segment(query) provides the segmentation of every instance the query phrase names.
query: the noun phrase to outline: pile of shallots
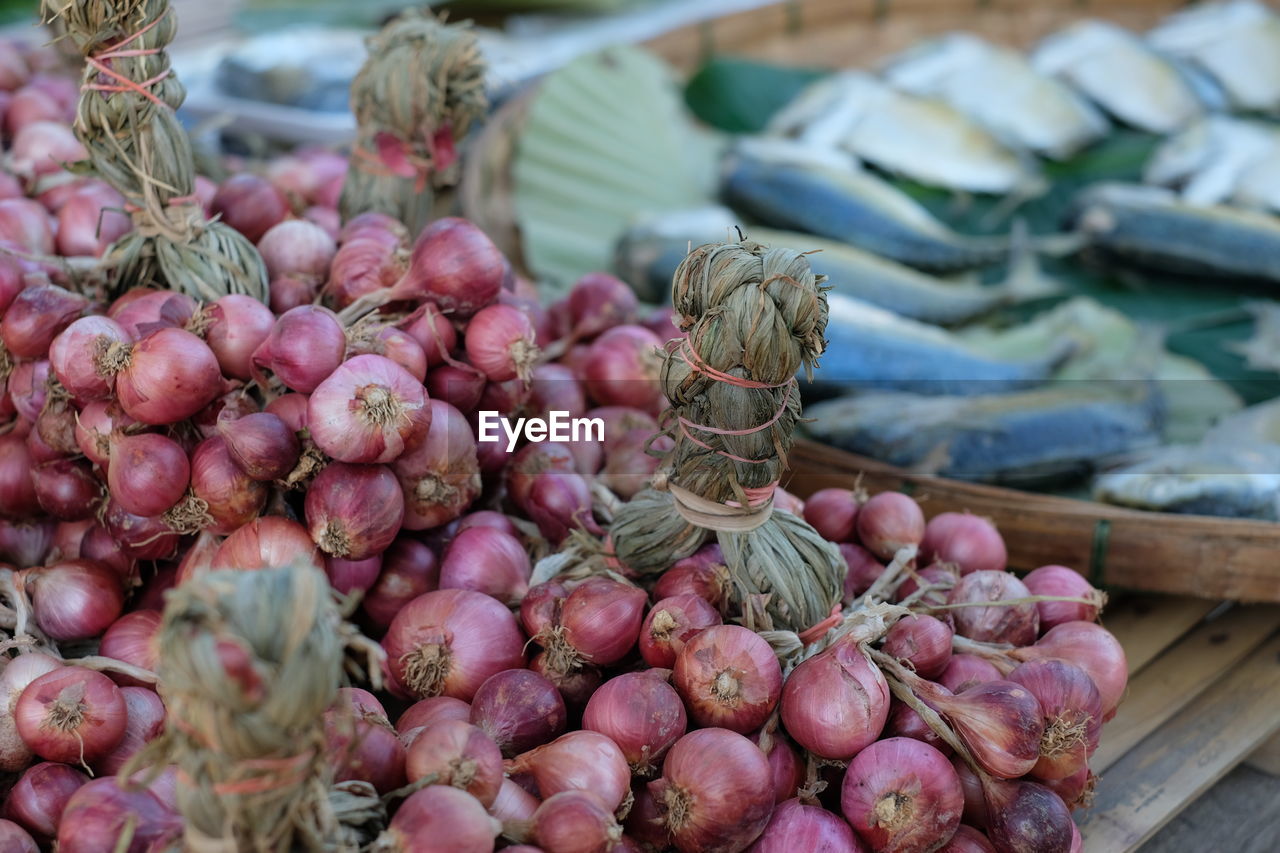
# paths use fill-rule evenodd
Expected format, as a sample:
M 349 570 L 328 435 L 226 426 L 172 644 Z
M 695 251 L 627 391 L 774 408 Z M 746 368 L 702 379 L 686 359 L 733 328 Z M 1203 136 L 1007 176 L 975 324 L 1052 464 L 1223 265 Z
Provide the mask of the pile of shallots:
M 326 718 L 334 779 L 367 781 L 387 798 L 382 850 L 622 851 L 626 850 L 1073 851 L 1081 845 L 1069 812 L 1088 801 L 1090 756 L 1126 685 L 1124 652 L 1096 622 L 1101 596 L 1071 569 L 1048 565 L 1019 578 L 1007 571 L 1003 540 L 985 519 L 948 512 L 928 520 L 907 496 L 824 489 L 803 502 L 780 490 L 776 510 L 800 513 L 847 557 L 846 603 L 854 611 L 891 562 L 904 581 L 876 594 L 903 605 L 883 636 L 823 643 L 780 657 L 767 639 L 735 623 L 726 592 L 732 581 L 714 545 L 652 577 L 571 572 L 534 583 L 534 564 L 567 542 L 604 542 L 613 508 L 648 483 L 663 448 L 657 350 L 679 333 L 668 310 L 642 312 L 627 285 L 606 274 L 587 275 L 550 306 L 474 224 L 442 218 L 415 235 L 379 213 L 340 220 L 335 208 L 347 162 L 329 151 L 307 150 L 200 188 L 207 208 L 258 244 L 271 278 L 269 306 L 235 294 L 202 305 L 178 292 L 132 288 L 109 300 L 91 288 L 93 260 L 132 225 L 110 187 L 61 168 L 84 155 L 69 127 L 75 86 L 44 71 L 45 53 L 0 49 L 0 111 L 7 147 L 0 179 L 0 713 L 0 850 L 165 850 L 182 835 L 173 773 L 126 787 L 115 774 L 167 724 L 154 644 L 167 589 L 209 569 L 248 570 L 308 560 L 359 603 L 353 619 L 386 650 L 385 690 L 348 687 Z M 479 442 L 479 412 L 601 419 L 604 440 Z

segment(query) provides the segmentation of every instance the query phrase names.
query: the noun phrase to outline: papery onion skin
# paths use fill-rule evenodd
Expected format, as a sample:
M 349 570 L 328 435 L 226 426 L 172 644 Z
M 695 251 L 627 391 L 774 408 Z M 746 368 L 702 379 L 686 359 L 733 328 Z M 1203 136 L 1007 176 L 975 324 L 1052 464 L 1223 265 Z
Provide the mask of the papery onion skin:
M 332 758 L 335 782 L 357 780 L 369 782 L 382 796 L 401 787 L 406 783 L 406 750 L 387 718 L 382 706 L 372 694 L 358 688 L 341 688 L 333 706 L 323 714 L 328 753 Z
M 964 805 L 963 820 L 967 823 L 985 830 L 987 823 L 987 807 L 984 789 L 981 779 L 961 756 L 953 755 L 951 759 L 952 766 L 955 771 L 960 782 L 964 797 Z
M 519 821 L 530 821 L 539 806 L 540 801 L 511 779 L 504 778 L 497 797 L 490 808 L 490 813 L 505 824 Z M 508 846 L 507 850 L 515 849 Z
M 124 736 L 117 747 L 94 764 L 95 772 L 101 775 L 114 775 L 119 773 L 129 759 L 165 730 L 165 706 L 155 691 L 147 687 L 127 686 L 120 689 L 127 711 L 127 716 Z
M 430 298 L 440 309 L 466 319 L 496 299 L 507 271 L 507 262 L 495 245 L 475 224 L 461 218 L 447 217 L 433 222 L 420 232 L 413 245 L 409 267 L 404 279 L 394 287 L 398 295 Z
M 88 520 L 94 516 L 102 497 L 102 486 L 85 460 L 62 459 L 42 464 L 33 469 L 32 475 L 38 503 L 43 510 L 51 516 L 65 522 Z
M 532 819 L 532 837 L 543 849 L 552 853 L 607 853 L 618 849 L 623 833 L 612 812 L 595 794 L 584 791 L 563 791 L 547 798 L 538 807 Z
M 105 849 L 123 850 L 127 853 L 148 853 L 152 845 L 181 828 L 181 819 L 171 811 L 153 794 L 145 789 L 125 790 L 118 785 L 117 776 L 93 780 L 80 788 L 68 804 L 58 828 L 57 847 L 59 853 L 101 853 Z M 116 846 L 119 839 L 131 830 L 133 842 L 123 848 Z
M 479 405 L 488 382 L 482 373 L 462 363 L 442 364 L 430 369 L 426 381 L 426 386 L 432 399 L 445 401 L 467 415 L 473 414 Z M 495 442 L 494 446 L 499 448 L 504 465 L 508 457 L 501 445 Z
M 197 446 L 191 457 L 191 489 L 194 496 L 207 504 L 207 512 L 212 522 L 204 525 L 210 532 L 220 535 L 229 535 L 256 518 L 265 506 L 269 496 L 269 486 L 248 476 L 235 461 L 224 439 L 216 435 L 206 439 Z
M 227 450 L 238 467 L 253 480 L 266 482 L 283 478 L 295 468 L 301 453 L 301 445 L 294 431 L 278 416 L 270 412 L 256 412 L 240 417 L 228 416 L 219 415 L 217 425 L 218 433 L 226 443 Z
M 649 784 L 649 789 L 659 804 L 667 828 L 676 847 L 683 853 L 698 851 L 741 851 L 762 833 L 773 810 L 774 795 L 767 760 L 762 752 L 744 736 L 719 728 L 707 728 L 688 733 L 673 746 L 664 760 L 662 777 Z
M 569 594 L 569 587 L 560 580 L 552 579 L 532 586 L 520 603 L 519 617 L 522 628 L 532 638 L 549 631 L 555 626 L 561 606 Z
M 1022 578 L 1023 583 L 1033 595 L 1072 597 L 1100 600 L 1099 594 L 1086 579 L 1073 569 L 1057 565 L 1048 565 L 1037 568 Z M 1042 601 L 1036 603 L 1041 631 L 1046 631 L 1060 624 L 1073 621 L 1096 622 L 1099 612 L 1099 605 L 1064 601 Z
M 221 370 L 215 356 L 203 340 L 180 328 L 161 328 L 143 337 L 134 344 L 130 354 L 130 363 L 116 376 L 116 396 L 125 413 L 142 422 L 155 425 L 171 424 L 192 417 L 217 397 L 222 384 Z
M 22 437 L 13 433 L 0 436 L 0 516 L 17 519 L 29 518 L 40 514 L 39 497 L 34 484 L 33 475 L 36 464 Z
M 22 584 L 31 598 L 37 624 L 50 638 L 60 642 L 89 639 L 100 635 L 120 616 L 124 605 L 124 596 L 118 576 L 109 567 L 92 560 L 68 560 L 49 566 L 28 570 Z
M 462 700 L 446 696 L 437 696 L 415 702 L 395 722 L 395 729 L 402 734 L 406 733 L 416 728 L 434 724 L 437 720 L 450 719 L 470 722 L 470 705 Z
M 751 737 L 752 741 L 764 751 L 769 761 L 775 794 L 775 803 L 780 803 L 795 796 L 800 786 L 804 784 L 807 773 L 806 767 L 797 750 L 787 738 L 776 732 L 766 734 L 767 726 Z
M 636 643 L 647 597 L 639 588 L 599 575 L 590 579 L 575 587 L 566 599 L 561 610 L 560 626 L 564 640 L 582 660 L 600 666 L 612 665 L 623 659 Z
M 535 413 L 558 411 L 566 412 L 570 418 L 586 415 L 587 407 L 584 389 L 578 381 L 570 368 L 556 363 L 543 363 L 535 366 L 532 371 L 530 383 L 531 387 L 530 405 Z
M 419 343 L 425 355 L 428 367 L 435 367 L 445 362 L 448 355 L 455 349 L 457 342 L 457 332 L 447 318 L 432 302 L 425 302 L 398 326 Z
M 115 499 L 109 499 L 105 510 L 104 525 L 110 539 L 117 544 L 125 557 L 137 560 L 162 560 L 171 558 L 177 550 L 181 537 L 161 516 L 148 517 L 135 515 L 122 508 Z
M 889 712 L 890 698 L 888 685 L 878 668 L 872 665 L 853 643 L 843 642 L 801 663 L 789 675 L 784 685 L 781 700 L 781 718 L 788 733 L 800 746 L 824 758 L 841 761 L 851 758 L 877 738 L 883 729 Z
M 1002 678 L 1000 671 L 991 663 L 973 655 L 965 654 L 953 654 L 943 672 L 935 680 L 953 693 L 958 693 L 977 684 L 998 680 Z
M 109 462 L 110 444 L 110 437 L 115 429 L 124 429 L 136 423 L 115 402 L 99 401 L 90 401 L 80 411 L 76 419 L 75 435 L 79 449 L 90 461 L 106 470 Z
M 870 498 L 860 509 L 856 518 L 856 527 L 859 539 L 864 546 L 879 558 L 887 560 L 893 558 L 897 551 L 906 546 L 920 544 L 925 534 L 926 525 L 923 513 L 915 500 L 900 492 L 883 492 Z
M 949 842 L 939 849 L 938 853 L 997 853 L 995 848 L 988 839 L 986 835 L 970 826 L 961 824 Z
M 377 580 L 362 601 L 363 611 L 378 627 L 385 630 L 404 605 L 423 594 L 437 589 L 439 584 L 439 566 L 434 552 L 425 544 L 402 533 L 383 554 L 382 570 Z
M 122 352 L 132 340 L 123 327 L 108 317 L 93 315 L 75 320 L 53 339 L 49 351 L 51 369 L 64 388 L 78 401 L 107 398 L 114 388 L 114 374 L 110 368 L 110 354 L 114 344 L 117 352 Z
M 487 808 L 492 805 L 500 789 L 503 777 L 503 766 L 501 754 L 496 744 L 478 727 L 456 720 L 441 720 L 426 729 L 414 740 L 407 753 L 406 770 L 409 781 L 416 781 L 430 775 L 436 776 L 438 784 L 448 785 L 465 791 L 475 797 Z
M 423 440 L 430 425 L 432 410 L 426 404 L 425 389 L 404 368 L 387 358 L 377 355 L 358 355 L 343 363 L 316 387 L 309 397 L 307 423 L 312 439 L 321 450 L 334 459 L 345 463 L 378 464 L 391 462 Z
M 722 625 L 708 628 L 694 636 L 678 654 L 674 669 L 673 682 L 688 705 L 692 719 L 701 726 L 726 728 L 744 735 L 759 728 L 777 706 L 783 687 L 781 667 L 771 647 L 759 634 L 741 626 Z
M 951 657 L 953 631 L 948 625 L 940 620 L 928 615 L 909 615 L 895 623 L 885 636 L 883 650 L 898 659 L 908 661 L 916 673 L 922 677 L 932 679 L 941 674 L 946 667 Z
M 12 853 L 39 853 L 39 849 L 34 840 L 27 832 L 15 823 L 4 819 L 0 819 L 0 847 Z
M 253 297 L 242 294 L 228 294 L 207 305 L 204 309 L 209 320 L 204 339 L 217 360 L 224 375 L 246 381 L 252 378 L 252 357 L 255 350 L 268 338 L 275 323 L 275 317 L 269 308 Z
M 227 537 L 218 548 L 213 557 L 211 567 L 215 569 L 253 570 L 290 564 L 300 559 L 318 568 L 323 568 L 323 561 L 306 528 L 297 522 L 277 516 L 263 516 L 248 523 Z
M 315 477 L 307 491 L 305 499 L 305 513 L 309 530 L 314 542 L 326 554 L 354 560 L 364 559 L 382 552 L 391 544 L 399 530 L 404 513 L 403 494 L 390 468 L 384 465 L 358 465 L 335 462 L 329 464 Z
M 1002 538 L 992 522 L 987 519 L 967 513 L 945 512 L 933 517 L 926 525 L 924 538 L 920 544 L 920 561 L 926 565 L 936 562 L 948 563 L 957 566 L 961 575 L 966 575 L 974 571 L 1004 571 L 1007 564 L 1007 551 Z
M 1040 757 L 1030 774 L 1040 779 L 1053 780 L 1069 777 L 1087 767 L 1087 759 L 1098 747 L 1102 725 L 1102 708 L 1100 694 L 1090 677 L 1076 665 L 1061 660 L 1047 659 L 1022 663 L 1008 675 L 1008 681 L 1024 686 L 1039 702 L 1045 718 L 1045 728 L 1040 745 Z
M 1023 601 L 1017 604 L 1000 604 L 959 607 L 950 611 L 950 617 L 957 634 L 982 642 L 1007 642 L 1020 647 L 1034 642 L 1039 633 L 1039 619 L 1035 602 Z M 1010 573 L 990 571 L 976 571 L 961 577 L 953 588 L 948 599 L 949 604 L 970 604 L 989 601 L 995 602 L 1021 600 L 1030 597 L 1030 592 L 1023 583 Z
M 642 624 L 639 641 L 640 654 L 648 666 L 660 668 L 673 668 L 678 655 L 687 642 L 704 630 L 723 623 L 720 613 L 700 596 L 688 593 L 659 600 L 650 610 Z
M 289 212 L 289 205 L 283 194 L 265 179 L 257 175 L 242 172 L 233 175 L 219 185 L 211 204 L 212 211 L 225 222 L 245 236 L 251 242 L 258 243 L 273 226 L 285 219 Z
M 64 162 L 74 162 L 85 158 L 86 154 L 84 147 L 65 123 L 57 121 L 33 121 L 20 127 L 13 135 L 10 156 L 16 171 L 36 176 L 56 174 L 64 169 Z M 52 246 L 45 251 L 52 254 Z
M 517 538 L 501 531 L 489 528 L 474 528 L 459 533 L 445 551 L 440 570 L 440 589 L 456 588 L 473 589 L 507 603 L 519 602 L 528 590 L 528 582 L 532 569 L 528 554 Z
M 607 736 L 594 731 L 580 730 L 571 732 L 508 761 L 506 767 L 508 774 L 531 773 L 544 799 L 567 790 L 588 791 L 596 795 L 609 809 L 616 809 L 629 793 L 630 771 L 620 748 Z
M 192 319 L 198 307 L 194 299 L 184 293 L 139 287 L 128 291 L 113 302 L 108 311 L 108 315 L 122 326 L 134 340 L 138 340 L 150 332 L 163 327 L 184 328 Z
M 0 772 L 11 773 L 19 772 L 31 762 L 34 754 L 18 732 L 14 713 L 14 707 L 23 690 L 35 679 L 62 666 L 62 661 L 40 652 L 28 652 L 10 661 L 0 673 Z
M 860 506 L 858 495 L 854 490 L 837 488 L 825 488 L 815 492 L 806 499 L 804 509 L 804 519 L 824 538 L 833 542 L 849 542 L 855 534 L 856 519 Z
M 377 580 L 382 570 L 382 554 L 359 561 L 352 561 L 334 557 L 325 557 L 325 571 L 334 590 L 343 595 L 349 594 L 356 590 L 365 593 Z
M 799 799 L 789 799 L 776 806 L 763 833 L 748 849 L 749 853 L 791 853 L 795 851 L 825 851 L 829 853 L 870 853 L 870 849 L 856 835 L 850 826 L 839 816 L 817 806 L 803 804 Z
M 125 734 L 127 711 L 120 689 L 106 675 L 74 666 L 65 666 L 36 678 L 24 690 L 13 708 L 18 732 L 34 753 L 47 760 L 68 763 L 92 762 L 106 755 L 119 745 Z
M 1038 701 L 1026 688 L 1012 682 L 1000 680 L 975 685 L 952 697 L 945 688 L 918 680 L 912 683 L 919 698 L 944 716 L 981 766 L 991 775 L 1006 779 L 1016 778 L 1030 772 L 1040 758 L 1040 743 L 1044 730 L 1044 716 Z
M 841 810 L 856 832 L 878 853 L 927 853 L 952 836 L 960 823 L 964 800 L 959 780 L 948 759 L 928 744 L 909 738 L 889 738 L 869 745 L 850 761 L 842 786 Z
M 19 825 L 41 843 L 48 843 L 56 835 L 57 827 L 67 803 L 75 792 L 90 779 L 85 773 L 67 764 L 52 762 L 41 762 L 26 769 L 10 791 L 4 803 L 3 816 Z
M 914 709 L 895 698 L 892 704 L 884 733 L 890 737 L 906 737 L 916 739 L 928 744 L 949 757 L 954 751 L 937 734 Z
M 123 435 L 112 437 L 107 483 L 112 496 L 127 512 L 146 517 L 160 515 L 172 507 L 185 493 L 190 477 L 190 463 L 187 454 L 178 443 L 160 433 L 143 433 L 135 435 Z
M 347 307 L 360 298 L 392 286 L 402 277 L 406 266 L 403 253 L 393 235 L 375 236 L 374 232 L 366 231 L 343 241 L 334 256 L 328 272 L 328 281 L 325 287 L 326 303 L 339 310 Z
M 588 665 L 584 665 L 567 673 L 551 665 L 546 652 L 540 652 L 530 659 L 529 668 L 547 678 L 559 689 L 567 707 L 576 712 L 580 712 L 604 680 L 599 668 Z
M 1060 798 L 1044 785 L 1025 781 L 1006 782 L 1001 780 L 989 779 L 984 782 L 988 807 L 988 820 L 987 833 L 995 848 L 1002 853 L 1069 853 L 1073 834 L 1070 812 Z
M 495 840 L 502 829 L 500 822 L 488 814 L 483 806 L 472 796 L 449 786 L 431 785 L 412 794 L 402 802 L 383 835 L 397 853 L 485 853 L 494 849 Z
M 332 311 L 317 305 L 302 305 L 288 310 L 276 320 L 268 337 L 254 352 L 252 360 L 255 367 L 269 369 L 288 389 L 308 395 L 341 364 L 345 356 L 346 338 L 343 326 Z
M 161 621 L 161 612 L 157 610 L 141 609 L 124 614 L 111 625 L 102 636 L 98 652 L 101 656 L 116 659 L 151 672 L 156 672 L 159 655 L 156 640 Z M 120 673 L 109 673 L 110 677 L 121 686 L 146 686 L 131 677 Z
M 464 343 L 468 363 L 482 371 L 491 382 L 502 382 L 517 378 L 528 381 L 539 352 L 535 340 L 536 334 L 528 317 L 518 309 L 508 305 L 496 304 L 480 309 L 468 323 Z
M 644 673 L 627 673 L 608 680 L 593 693 L 583 714 L 582 725 L 584 729 L 599 732 L 617 743 L 634 774 L 648 775 L 673 744 L 686 733 L 688 723 L 685 709 L 677 692 L 665 682 Z
M 48 398 L 48 389 L 47 382 L 50 372 L 50 364 L 46 358 L 36 361 L 22 361 L 14 365 L 7 382 L 9 398 L 12 406 L 20 417 L 27 425 L 34 425 L 39 418 Z M 47 461 L 46 457 L 37 461 Z
M 470 590 L 436 590 L 415 598 L 403 607 L 392 621 L 382 644 L 388 655 L 391 673 L 399 684 L 419 699 L 444 694 L 469 702 L 486 679 L 500 671 L 523 667 L 525 639 L 509 610 L 494 599 Z
M 1043 784 L 1059 796 L 1070 810 L 1074 811 L 1080 808 L 1086 808 L 1092 804 L 1094 790 L 1098 781 L 1096 776 L 1086 766 L 1073 775 L 1063 779 L 1053 780 L 1042 780 Z
M 1009 656 L 1021 661 L 1043 658 L 1061 658 L 1083 669 L 1097 686 L 1102 702 L 1104 721 L 1112 717 L 1124 693 L 1128 678 L 1127 662 L 1124 650 L 1114 636 L 1095 623 L 1079 621 L 1060 624 L 1046 632 L 1035 645 L 1013 650 Z
M 132 230 L 133 224 L 125 210 L 125 199 L 113 188 L 104 182 L 91 181 L 71 194 L 57 212 L 56 246 L 59 254 L 69 257 L 78 256 L 100 257 L 115 240 Z
M 0 561 L 14 563 L 19 569 L 37 565 L 54 556 L 50 549 L 57 547 L 55 526 L 50 522 L 41 520 L 27 521 L 8 521 L 0 518 Z M 0 437 L 0 456 L 3 455 L 3 437 Z
M 0 339 L 11 355 L 18 358 L 35 359 L 44 357 L 56 336 L 82 315 L 89 307 L 89 301 L 84 297 L 48 283 L 28 286 L 16 295 L 0 320 Z M 1 206 L 9 201 L 0 201 Z
M 631 322 L 634 318 L 638 302 L 635 292 L 625 283 L 613 276 L 602 272 L 593 272 L 582 276 L 573 286 L 567 298 L 567 306 L 572 333 L 576 339 L 589 339 L 615 326 Z
M 326 277 L 336 249 L 336 243 L 320 226 L 302 219 L 280 221 L 266 231 L 258 242 L 258 247 L 266 267 L 269 279 L 275 279 L 282 275 L 304 275 L 319 281 Z
M 564 701 L 555 686 L 543 676 L 526 669 L 512 669 L 494 674 L 484 682 L 473 697 L 469 713 L 469 721 L 486 733 L 498 746 L 504 757 L 511 757 L 548 742 L 563 733 L 567 724 L 567 715 Z
M 420 384 L 424 384 L 427 372 L 427 360 L 420 344 L 406 332 L 391 326 L 385 326 L 378 329 L 372 336 L 356 335 L 349 342 L 348 356 L 362 354 L 374 354 L 384 356 L 402 367 Z
M 612 327 L 592 343 L 581 378 L 590 396 L 600 405 L 628 406 L 648 411 L 654 410 L 659 406 L 662 396 L 659 374 L 661 340 L 643 326 L 624 325 Z

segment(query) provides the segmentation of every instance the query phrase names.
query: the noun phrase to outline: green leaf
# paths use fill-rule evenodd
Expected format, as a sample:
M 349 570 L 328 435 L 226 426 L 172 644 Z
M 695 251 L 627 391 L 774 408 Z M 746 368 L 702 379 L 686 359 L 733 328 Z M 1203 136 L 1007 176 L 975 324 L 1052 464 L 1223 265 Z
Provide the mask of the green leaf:
M 715 128 L 731 133 L 750 133 L 762 130 L 772 115 L 793 98 L 807 85 L 827 74 L 826 70 L 786 67 L 729 57 L 718 57 L 710 60 L 690 79 L 685 90 L 685 100 L 695 116 Z
M 579 58 L 542 79 L 517 142 L 512 169 L 514 208 L 527 266 L 545 286 L 564 288 L 586 272 L 610 268 L 614 243 L 637 216 L 707 204 L 715 191 L 715 141 L 694 126 L 679 97 L 679 89 L 668 67 L 656 57 L 635 47 L 618 46 Z

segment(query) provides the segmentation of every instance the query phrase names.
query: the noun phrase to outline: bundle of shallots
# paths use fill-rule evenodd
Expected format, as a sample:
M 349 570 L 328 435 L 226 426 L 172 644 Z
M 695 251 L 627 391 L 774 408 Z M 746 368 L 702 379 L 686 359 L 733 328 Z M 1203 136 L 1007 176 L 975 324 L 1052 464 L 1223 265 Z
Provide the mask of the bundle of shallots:
M 58 18 L 86 60 L 75 126 L 76 135 L 87 151 L 93 170 L 123 196 L 135 226 L 110 249 L 105 260 L 119 289 L 148 284 L 169 287 L 209 301 L 230 293 L 247 294 L 266 302 L 266 271 L 258 251 L 248 239 L 224 222 L 207 220 L 195 191 L 195 172 L 189 139 L 175 112 L 186 92 L 173 72 L 165 48 L 176 33 L 177 22 L 167 0 L 44 0 L 45 17 Z
M 389 214 L 417 233 L 431 217 L 435 189 L 455 184 L 459 173 L 456 143 L 489 108 L 484 86 L 484 67 L 473 32 L 464 25 L 446 25 L 432 15 L 408 10 L 368 41 L 369 58 L 351 85 L 351 101 L 359 129 L 340 203 L 344 220 L 372 210 Z
M 719 541 L 729 571 L 731 604 L 749 628 L 805 631 L 826 619 L 839 604 L 846 566 L 837 549 L 795 514 L 773 511 L 773 499 L 801 408 L 796 376 L 801 367 L 811 367 L 825 347 L 826 304 L 821 277 L 814 275 L 804 254 L 745 241 L 699 246 L 683 260 L 673 280 L 673 304 L 687 336 L 668 345 L 662 372 L 662 388 L 672 407 L 665 427 L 675 443 L 653 488 L 640 493 L 618 513 L 610 532 L 618 560 L 630 570 L 644 574 L 660 571 L 697 550 L 713 533 Z
M 252 572 L 218 571 L 191 580 L 170 594 L 158 632 L 160 692 L 169 720 L 166 732 L 134 759 L 134 763 L 177 766 L 176 802 L 184 822 L 184 842 L 188 850 L 268 851 L 281 850 L 333 851 L 357 849 L 363 839 L 356 826 L 377 822 L 377 799 L 372 785 L 334 790 L 333 769 L 327 755 L 327 710 L 335 706 L 344 674 L 344 654 L 353 641 L 372 649 L 342 617 L 325 574 L 302 561 L 286 566 Z

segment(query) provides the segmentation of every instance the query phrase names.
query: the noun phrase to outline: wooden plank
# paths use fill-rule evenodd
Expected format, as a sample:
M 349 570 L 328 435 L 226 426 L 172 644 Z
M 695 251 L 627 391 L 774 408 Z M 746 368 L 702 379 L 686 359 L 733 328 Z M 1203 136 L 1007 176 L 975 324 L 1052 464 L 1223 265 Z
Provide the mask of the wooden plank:
M 1129 595 L 1107 605 L 1100 621 L 1117 639 L 1125 651 L 1131 679 L 1159 654 L 1198 624 L 1220 604 L 1216 602 L 1183 596 Z
M 1272 637 L 1252 655 L 1146 739 L 1116 762 L 1100 781 L 1093 807 L 1079 819 L 1086 852 L 1106 853 L 1131 852 L 1280 728 L 1280 715 L 1275 712 L 1280 699 L 1280 636 Z
M 869 491 L 908 490 L 920 498 L 927 515 L 964 509 L 991 518 L 999 527 L 1009 549 L 1011 567 L 1025 570 L 1053 562 L 1075 567 L 1099 585 L 1216 599 L 1280 603 L 1280 524 L 1269 522 L 1148 512 L 913 474 L 883 463 L 810 442 L 797 442 L 791 453 L 791 476 L 786 488 L 802 496 L 827 486 L 850 486 L 858 476 Z
M 1280 776 L 1280 734 L 1277 734 L 1263 744 L 1251 754 L 1246 762 L 1250 767 L 1273 776 Z
M 1240 606 L 1215 619 L 1205 622 L 1148 665 L 1131 680 L 1117 714 L 1105 727 L 1101 745 L 1090 760 L 1090 767 L 1101 776 L 1126 753 L 1198 697 L 1253 651 L 1280 627 L 1280 607 L 1268 605 Z

